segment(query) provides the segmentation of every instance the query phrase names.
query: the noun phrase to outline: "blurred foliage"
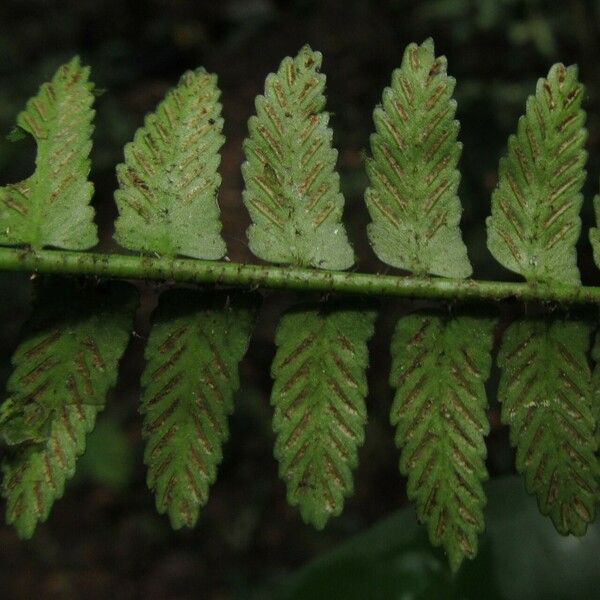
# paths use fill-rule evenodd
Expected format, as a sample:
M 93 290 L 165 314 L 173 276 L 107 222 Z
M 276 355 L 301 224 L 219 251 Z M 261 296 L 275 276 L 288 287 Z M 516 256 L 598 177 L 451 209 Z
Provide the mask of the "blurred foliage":
M 452 576 L 444 556 L 430 547 L 425 532 L 416 524 L 412 508 L 403 509 L 314 561 L 288 578 L 286 582 L 265 592 L 266 596 L 278 600 L 300 600 L 314 598 L 343 598 L 347 600 L 376 600 L 442 598 L 486 599 L 525 598 L 532 600 L 568 598 L 572 600 L 586 600 L 593 597 L 600 584 L 600 572 L 597 567 L 597 558 L 600 552 L 600 523 L 591 526 L 588 537 L 578 540 L 557 536 L 553 526 L 537 511 L 534 500 L 525 493 L 523 482 L 517 477 L 505 477 L 489 483 L 486 490 L 489 501 L 486 533 L 482 536 L 479 557 L 465 565 L 456 577 Z
M 77 467 L 76 476 L 79 480 L 87 481 L 93 485 L 100 485 L 119 491 L 127 487 L 132 482 L 134 456 L 130 444 L 126 438 L 118 421 L 112 418 L 103 415 L 98 421 L 92 433 L 88 436 L 85 453 L 79 461 Z
M 0 4 L 0 185 L 23 178 L 33 171 L 34 145 L 30 138 L 13 144 L 5 140 L 25 102 L 58 66 L 78 52 L 92 68 L 92 78 L 104 92 L 98 99 L 92 175 L 103 250 L 111 246 L 116 164 L 122 161 L 122 147 L 184 70 L 201 66 L 219 75 L 225 123 L 220 202 L 225 222 L 224 235 L 232 261 L 249 259 L 244 232 L 249 220 L 241 202 L 241 145 L 256 94 L 262 92 L 265 75 L 306 43 L 323 52 L 328 96 L 346 203 L 344 218 L 362 270 L 383 271 L 363 235 L 368 218 L 362 196 L 367 183 L 362 159 L 372 130 L 372 111 L 408 43 L 434 37 L 437 52 L 447 55 L 449 73 L 457 79 L 456 93 L 463 145 L 461 197 L 465 210 L 462 227 L 476 277 L 506 279 L 512 277 L 493 262 L 485 247 L 484 217 L 488 215 L 499 159 L 535 84 L 553 62 L 578 63 L 587 94 L 589 158 L 582 231 L 586 232 L 592 220 L 591 196 L 597 191 L 600 160 L 600 0 L 219 0 L 80 0 L 68 3 L 55 0 L 3 0 Z M 12 531 L 0 524 L 0 598 L 144 597 L 149 598 L 246 598 L 271 579 L 307 580 L 289 573 L 398 509 L 407 500 L 388 417 L 392 394 L 387 384 L 389 335 L 399 315 L 397 304 L 385 303 L 370 348 L 374 361 L 369 371 L 368 427 L 355 480 L 356 493 L 342 515 L 320 533 L 307 528 L 285 501 L 285 486 L 278 478 L 272 448 L 269 366 L 274 354 L 273 333 L 277 319 L 293 298 L 282 293 L 268 298 L 241 374 L 242 385 L 219 479 L 194 531 L 174 533 L 155 511 L 152 497 L 146 489 L 140 436 L 139 385 L 148 316 L 155 302 L 157 288 L 147 287 L 134 338 L 121 367 L 121 381 L 82 461 L 86 466 L 33 541 L 20 544 Z M 398 538 L 387 537 L 391 548 L 387 555 L 371 537 L 359 538 L 360 551 L 350 563 L 356 585 L 382 578 L 399 597 L 527 598 L 536 586 L 544 598 L 563 597 L 558 579 L 591 598 L 597 581 L 587 562 L 598 558 L 596 527 L 582 543 L 525 529 L 537 515 L 519 511 L 520 486 L 506 488 L 501 499 L 515 514 L 497 521 L 493 502 L 487 512 L 490 540 L 477 562 L 466 566 L 457 583 L 450 583 L 440 555 L 431 554 L 412 510 L 377 525 L 383 533 L 396 522 Z M 4 385 L 19 326 L 28 313 L 30 286 L 27 276 L 0 274 L 0 384 Z M 487 465 L 492 477 L 512 472 L 514 462 L 495 400 L 496 372 L 489 385 L 491 425 Z M 584 283 L 599 284 L 586 235 L 582 235 L 578 255 Z M 501 529 L 514 534 L 515 544 L 495 545 L 492 539 Z M 349 576 L 347 564 L 330 572 Z M 413 591 L 402 592 L 405 581 L 414 583 Z M 414 535 L 423 545 L 406 546 Z

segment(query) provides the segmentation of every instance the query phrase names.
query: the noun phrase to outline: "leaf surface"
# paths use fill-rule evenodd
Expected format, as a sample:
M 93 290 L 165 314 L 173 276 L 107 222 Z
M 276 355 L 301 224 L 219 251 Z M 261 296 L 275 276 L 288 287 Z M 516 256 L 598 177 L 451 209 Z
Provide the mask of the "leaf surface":
M 174 290 L 161 296 L 146 350 L 147 365 L 142 378 L 144 389 L 141 410 L 144 415 L 143 435 L 146 441 L 145 461 L 148 466 L 148 485 L 155 493 L 158 512 L 168 514 L 174 528 L 191 527 L 196 523 L 200 507 L 207 503 L 210 486 L 216 479 L 218 465 L 222 459 L 222 446 L 228 437 L 228 417 L 233 410 L 233 394 L 239 388 L 238 365 L 247 350 L 256 310 L 256 297 L 246 294 L 229 295 L 187 290 Z
M 533 282 L 558 282 L 568 284 L 580 284 L 580 277 L 576 262 L 576 244 L 581 228 L 579 213 L 583 199 L 581 190 L 585 177 L 586 152 L 583 147 L 587 136 L 585 128 L 585 114 L 581 107 L 585 89 L 578 81 L 576 67 L 557 64 L 550 69 L 547 79 L 538 80 L 535 96 L 529 96 L 525 115 L 520 118 L 516 135 L 510 136 L 508 144 L 508 156 L 500 160 L 498 185 L 492 196 L 492 215 L 487 219 L 488 247 L 496 259 L 504 266 Z
M 84 452 L 86 434 L 92 430 L 96 416 L 104 407 L 107 390 L 116 383 L 118 363 L 128 343 L 137 297 L 135 289 L 127 284 L 113 284 L 85 290 L 70 282 L 55 282 L 40 290 L 25 337 L 12 358 L 14 369 L 8 381 L 9 398 L 0 406 L 0 438 L 8 447 L 2 466 L 3 475 L 2 494 L 7 502 L 7 522 L 15 526 L 19 535 L 24 538 L 31 537 L 38 522 L 47 519 L 54 501 L 63 495 L 66 481 L 74 474 L 76 458 Z
M 137 131 L 134 140 L 125 147 L 125 162 L 116 168 L 120 187 L 114 195 L 120 214 L 115 224 L 115 238 L 124 248 L 171 257 L 178 255 L 204 259 L 220 259 L 225 255 L 226 247 L 221 235 L 220 213 L 216 196 L 222 179 L 217 171 L 220 161 L 220 149 L 224 142 L 217 78 L 201 68 L 184 74 L 176 88 L 170 91 L 154 112 L 146 117 L 144 126 Z
M 367 393 L 366 369 L 368 362 L 367 342 L 372 335 L 375 312 L 370 310 L 358 310 L 349 305 L 345 308 L 328 308 L 314 304 L 291 310 L 282 317 L 276 335 L 277 350 L 272 367 L 273 387 L 271 401 L 274 407 L 273 427 L 276 434 L 275 455 L 279 463 L 279 471 L 287 486 L 289 504 L 299 507 L 303 520 L 319 529 L 323 528 L 330 517 L 341 514 L 345 497 L 353 492 L 352 469 L 356 467 L 358 460 L 357 451 L 364 439 L 364 428 L 367 416 L 364 398 Z
M 591 227 L 589 233 L 589 237 L 593 252 L 593 256 L 596 266 L 600 268 L 600 227 Z M 593 202 L 596 221 L 597 224 L 600 224 L 600 194 L 597 194 L 594 198 Z
M 401 67 L 393 72 L 391 86 L 384 90 L 381 105 L 377 106 L 373 116 L 377 132 L 371 136 L 372 158 L 367 160 L 367 171 L 370 182 L 365 197 L 372 221 L 368 228 L 369 238 L 375 252 L 383 262 L 421 275 L 430 274 L 458 278 L 468 277 L 472 272 L 459 227 L 462 209 L 457 193 L 460 177 L 457 166 L 463 146 L 457 140 L 459 124 L 455 119 L 456 103 L 452 98 L 455 80 L 447 75 L 446 57 L 435 57 L 433 40 L 429 39 L 420 46 L 412 43 L 406 48 Z
M 77 57 L 59 68 L 51 81 L 42 85 L 37 95 L 29 100 L 24 111 L 17 116 L 17 126 L 35 139 L 37 146 L 36 167 L 33 175 L 23 181 L 0 188 L 0 245 L 29 245 L 36 250 L 48 246 L 72 250 L 85 250 L 97 244 L 96 226 L 93 221 L 94 211 L 90 204 L 94 188 L 88 177 L 90 170 L 89 154 L 92 146 L 94 86 L 89 80 L 90 69 L 81 65 Z
M 243 198 L 253 223 L 248 230 L 250 249 L 257 257 L 271 262 L 330 269 L 346 269 L 353 265 L 354 255 L 341 220 L 344 200 L 339 188 L 339 177 L 335 169 L 337 151 L 332 148 L 332 131 L 328 126 L 329 114 L 323 110 L 325 105 L 325 76 L 319 72 L 323 55 L 305 46 L 295 58 L 284 58 L 277 72 L 266 77 L 265 94 L 256 98 L 256 115 L 249 119 L 249 135 L 244 144 L 246 159 L 242 169 L 246 187 Z
M 597 444 L 594 438 L 595 427 L 592 406 L 591 376 L 586 354 L 589 349 L 590 324 L 582 321 L 528 319 L 515 322 L 506 330 L 498 358 L 501 374 L 498 396 L 502 404 L 502 421 L 510 426 L 511 444 L 517 448 L 516 463 L 517 470 L 524 474 L 528 493 L 536 494 L 540 512 L 550 517 L 559 533 L 581 536 L 595 516 L 598 493 L 598 467 L 595 455 Z
M 595 425 L 595 435 L 597 447 L 600 448 L 600 332 L 596 332 L 595 340 L 592 349 L 592 358 L 595 364 L 592 373 L 592 413 Z
M 451 568 L 456 571 L 465 557 L 474 558 L 477 552 L 478 536 L 484 529 L 483 509 L 486 502 L 482 482 L 487 479 L 485 437 L 489 431 L 486 409 L 485 383 L 490 373 L 494 320 L 486 317 L 460 316 L 445 318 L 434 313 L 417 313 L 399 319 L 392 341 L 392 367 L 390 381 L 396 392 L 391 412 L 391 422 L 396 428 L 396 444 L 401 448 L 400 471 L 408 477 L 407 496 L 416 503 L 417 517 L 426 524 L 432 545 L 442 545 L 447 552 Z

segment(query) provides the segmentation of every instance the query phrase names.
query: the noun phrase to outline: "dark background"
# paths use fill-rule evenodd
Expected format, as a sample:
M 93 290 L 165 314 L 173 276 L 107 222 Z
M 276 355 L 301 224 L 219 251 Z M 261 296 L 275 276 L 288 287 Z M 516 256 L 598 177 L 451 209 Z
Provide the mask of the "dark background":
M 485 246 L 485 223 L 500 157 L 538 77 L 545 75 L 553 62 L 578 63 L 587 94 L 589 160 L 579 258 L 584 283 L 600 284 L 586 234 L 593 220 L 592 197 L 598 191 L 600 128 L 600 1 L 545 2 L 534 0 L 295 0 L 159 0 L 151 1 L 83 0 L 60 2 L 33 0 L 1 0 L 0 5 L 0 135 L 8 134 L 25 102 L 58 66 L 77 53 L 92 67 L 92 79 L 106 92 L 98 99 L 92 176 L 96 186 L 94 203 L 101 232 L 101 249 L 110 249 L 115 207 L 111 195 L 116 186 L 114 167 L 122 159 L 122 147 L 184 70 L 202 65 L 219 76 L 227 141 L 222 152 L 220 201 L 230 259 L 251 262 L 244 234 L 249 219 L 241 201 L 241 147 L 255 95 L 261 92 L 265 76 L 307 42 L 324 54 L 323 70 L 328 76 L 328 99 L 346 202 L 345 219 L 359 258 L 358 270 L 386 272 L 366 243 L 367 216 L 362 197 L 366 182 L 362 161 L 372 129 L 371 113 L 408 43 L 432 36 L 458 82 L 456 92 L 463 145 L 461 197 L 464 208 L 462 227 L 476 278 L 513 278 L 493 261 Z M 392 394 L 387 384 L 389 332 L 406 304 L 385 302 L 371 349 L 369 425 L 355 480 L 355 493 L 341 516 L 320 533 L 303 525 L 297 512 L 288 506 L 272 452 L 269 365 L 274 353 L 272 337 L 280 313 L 295 297 L 277 293 L 267 298 L 248 355 L 242 365 L 242 383 L 219 478 L 194 531 L 171 532 L 167 519 L 156 514 L 151 493 L 146 489 L 137 409 L 142 356 L 148 317 L 161 288 L 146 286 L 133 340 L 121 366 L 121 378 L 66 494 L 30 542 L 19 542 L 12 530 L 0 524 L 0 596 L 11 598 L 246 598 L 288 579 L 288 574 L 406 504 L 404 481 L 397 472 L 397 454 L 387 416 Z M 31 285 L 25 276 L 0 276 L 0 385 L 5 383 L 19 328 L 28 314 Z M 514 472 L 506 430 L 499 425 L 494 372 L 490 382 L 489 470 L 494 478 Z M 0 145 L 0 185 L 29 176 L 36 150 L 31 139 L 14 144 L 1 140 Z M 510 316 L 511 307 L 502 307 L 502 316 Z

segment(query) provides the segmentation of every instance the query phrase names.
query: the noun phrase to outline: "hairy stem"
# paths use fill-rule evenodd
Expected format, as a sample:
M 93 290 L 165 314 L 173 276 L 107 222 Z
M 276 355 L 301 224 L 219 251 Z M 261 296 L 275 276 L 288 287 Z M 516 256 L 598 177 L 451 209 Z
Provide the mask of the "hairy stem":
M 317 270 L 300 268 L 189 259 L 176 259 L 129 255 L 89 253 L 54 250 L 33 251 L 28 249 L 0 248 L 0 271 L 17 271 L 47 274 L 85 275 L 106 278 L 119 278 L 220 285 L 243 286 L 268 289 L 342 293 L 342 294 L 450 300 L 502 300 L 513 299 L 523 301 L 552 302 L 567 304 L 600 304 L 600 287 L 539 284 L 432 278 Z

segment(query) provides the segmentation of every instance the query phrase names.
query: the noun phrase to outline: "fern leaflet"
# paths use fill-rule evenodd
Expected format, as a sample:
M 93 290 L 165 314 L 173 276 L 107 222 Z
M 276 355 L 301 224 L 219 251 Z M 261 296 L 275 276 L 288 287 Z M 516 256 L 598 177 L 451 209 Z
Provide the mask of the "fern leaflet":
M 595 262 L 596 266 L 600 267 L 600 227 L 591 227 L 589 233 L 589 238 L 592 246 L 594 262 Z M 600 194 L 597 194 L 594 198 L 593 202 L 596 221 L 597 224 L 600 224 Z
M 592 358 L 595 364 L 592 374 L 592 411 L 595 427 L 595 436 L 597 447 L 600 448 L 600 332 L 597 332 L 592 350 Z
M 517 134 L 510 137 L 508 144 L 508 156 L 500 161 L 498 185 L 492 196 L 492 216 L 487 218 L 488 247 L 496 259 L 507 268 L 524 276 L 529 281 L 580 284 L 575 245 L 581 229 L 579 213 L 583 199 L 580 191 L 585 179 L 586 152 L 583 148 L 587 135 L 584 125 L 586 116 L 581 108 L 583 89 L 577 78 L 577 68 L 557 64 L 550 69 L 547 79 L 539 79 L 536 94 L 528 99 L 526 113 L 519 121 Z
M 216 478 L 218 465 L 222 458 L 222 445 L 228 437 L 227 417 L 233 410 L 233 395 L 239 385 L 238 364 L 247 350 L 256 307 L 255 296 L 199 293 L 189 290 L 174 290 L 161 296 L 146 350 L 147 365 L 142 378 L 144 389 L 141 410 L 144 415 L 143 435 L 146 440 L 145 461 L 148 466 L 148 486 L 155 491 L 158 512 L 168 514 L 174 528 L 191 527 L 197 522 L 199 510 L 208 500 L 209 488 Z
M 397 390 L 391 412 L 391 424 L 397 427 L 396 444 L 402 448 L 399 470 L 408 477 L 408 495 L 416 504 L 418 518 L 426 524 L 432 545 L 444 545 L 452 569 L 456 571 L 465 556 L 473 559 L 477 552 L 477 537 L 484 529 L 483 509 L 486 499 L 481 483 L 489 477 L 485 466 L 486 450 L 484 437 L 489 431 L 486 410 L 485 382 L 490 373 L 494 320 L 486 317 L 462 316 L 446 318 L 430 312 L 410 315 L 399 319 L 392 341 L 392 366 L 390 383 Z
M 510 426 L 511 443 L 517 448 L 516 465 L 518 471 L 525 474 L 527 491 L 537 495 L 540 512 L 550 516 L 557 530 L 562 534 L 584 535 L 588 523 L 594 520 L 598 493 L 597 479 L 599 472 L 595 453 L 597 446 L 594 436 L 595 427 L 591 403 L 591 376 L 586 355 L 589 348 L 590 325 L 581 321 L 529 319 L 515 322 L 506 330 L 497 362 L 502 370 L 498 394 L 499 399 L 502 403 L 502 420 Z
M 344 225 L 340 222 L 344 201 L 339 189 L 339 177 L 335 170 L 337 152 L 331 147 L 332 131 L 328 128 L 329 114 L 323 111 L 325 104 L 325 76 L 319 73 L 322 55 L 305 46 L 294 59 L 288 57 L 283 60 L 277 73 L 267 76 L 264 95 L 256 98 L 256 115 L 249 119 L 249 137 L 244 144 L 246 159 L 242 169 L 246 186 L 244 201 L 250 213 L 253 223 L 248 230 L 250 249 L 258 257 L 271 262 L 291 264 L 328 269 L 347 269 L 354 263 L 354 253 L 348 241 Z
M 125 147 L 125 163 L 116 167 L 120 189 L 114 194 L 120 214 L 115 224 L 115 238 L 124 248 L 168 256 L 184 255 L 195 258 L 218 259 L 224 256 L 227 248 L 220 234 L 221 226 L 216 196 L 221 180 L 217 171 L 220 161 L 219 151 L 223 143 L 221 109 L 216 77 L 199 69 L 184 74 L 176 88 L 170 91 L 154 113 L 147 116 L 143 128 L 138 130 L 133 141 Z
M 461 278 L 469 276 L 472 272 L 459 227 L 462 209 L 457 194 L 460 176 L 457 166 L 462 147 L 457 140 L 459 124 L 455 119 L 456 103 L 452 98 L 455 80 L 447 75 L 445 57 L 435 57 L 433 41 L 429 39 L 420 46 L 412 44 L 406 48 L 401 67 L 393 72 L 391 86 L 383 91 L 382 104 L 373 111 L 376 133 L 370 138 L 373 157 L 366 162 L 371 187 L 367 189 L 365 198 L 373 222 L 368 227 L 369 238 L 375 252 L 383 262 L 421 275 L 430 274 Z
M 97 237 L 93 209 L 89 204 L 93 194 L 93 184 L 89 181 L 92 122 L 95 112 L 91 109 L 94 99 L 93 84 L 88 81 L 90 69 L 81 65 L 78 57 L 58 69 L 51 82 L 42 85 L 37 95 L 29 100 L 24 111 L 17 118 L 17 127 L 33 136 L 37 144 L 36 170 L 29 178 L 0 188 L 0 245 L 28 245 L 36 249 L 48 246 L 74 250 L 85 250 L 97 244 Z
M 328 519 L 341 513 L 345 497 L 353 491 L 352 470 L 357 464 L 357 448 L 363 443 L 366 418 L 365 397 L 367 393 L 365 370 L 368 363 L 367 342 L 373 334 L 374 311 L 356 310 L 350 306 L 333 309 L 312 305 L 306 305 L 289 312 L 282 317 L 276 335 L 277 352 L 272 367 L 274 383 L 271 399 L 274 408 L 273 427 L 276 434 L 275 455 L 279 463 L 280 475 L 287 484 L 289 504 L 299 507 L 303 520 L 320 529 L 324 527 Z
M 30 538 L 38 521 L 46 520 L 55 499 L 62 497 L 66 480 L 74 474 L 76 458 L 85 450 L 85 436 L 93 428 L 96 416 L 103 408 L 108 389 L 116 383 L 117 365 L 127 345 L 137 302 L 136 290 L 127 284 L 115 284 L 92 290 L 79 290 L 75 284 L 62 282 L 40 290 L 26 337 L 13 356 L 14 370 L 8 382 L 9 397 L 0 409 L 0 438 L 10 445 L 2 467 L 3 472 L 2 495 L 7 499 L 7 522 L 14 524 L 20 537 Z

